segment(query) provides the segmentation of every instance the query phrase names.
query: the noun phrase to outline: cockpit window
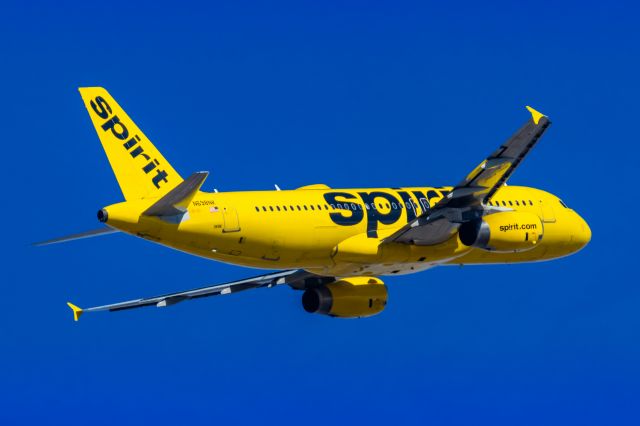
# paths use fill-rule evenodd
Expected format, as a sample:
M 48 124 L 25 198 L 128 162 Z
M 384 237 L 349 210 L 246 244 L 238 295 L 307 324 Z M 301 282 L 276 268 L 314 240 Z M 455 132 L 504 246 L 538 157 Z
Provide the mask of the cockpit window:
M 568 206 L 561 200 L 559 200 L 559 202 L 564 208 L 568 208 Z

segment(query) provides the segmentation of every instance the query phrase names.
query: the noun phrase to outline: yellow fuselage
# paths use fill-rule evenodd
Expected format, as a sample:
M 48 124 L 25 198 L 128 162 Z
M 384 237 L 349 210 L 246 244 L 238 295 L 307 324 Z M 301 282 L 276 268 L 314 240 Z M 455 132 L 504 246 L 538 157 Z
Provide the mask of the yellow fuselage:
M 190 203 L 185 214 L 170 220 L 141 215 L 156 199 L 123 202 L 107 207 L 108 225 L 123 231 L 188 253 L 229 263 L 258 268 L 275 269 L 302 268 L 321 275 L 343 276 L 354 275 L 381 275 L 413 273 L 441 264 L 474 264 L 528 262 L 553 259 L 575 253 L 590 240 L 591 234 L 586 222 L 575 212 L 567 207 L 554 195 L 534 188 L 504 186 L 492 197 L 491 206 L 506 210 L 533 213 L 539 217 L 544 229 L 544 236 L 533 249 L 521 252 L 501 253 L 465 246 L 456 235 L 446 242 L 429 246 L 394 243 L 381 244 L 382 240 L 433 205 L 450 191 L 450 187 L 383 188 L 367 189 L 331 189 L 323 185 L 314 185 L 295 190 L 215 193 L 199 192 Z

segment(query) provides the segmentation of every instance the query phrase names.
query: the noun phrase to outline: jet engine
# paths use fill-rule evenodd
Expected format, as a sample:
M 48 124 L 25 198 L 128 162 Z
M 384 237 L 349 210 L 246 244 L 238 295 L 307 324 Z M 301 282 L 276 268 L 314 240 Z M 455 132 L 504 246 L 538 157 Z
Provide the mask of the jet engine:
M 381 312 L 387 303 L 387 289 L 384 283 L 378 278 L 361 276 L 362 277 L 346 277 L 322 286 L 306 289 L 302 297 L 302 305 L 307 312 L 345 318 L 356 318 L 372 316 Z
M 538 215 L 528 212 L 501 212 L 485 216 L 480 219 L 462 224 L 459 229 L 459 238 L 464 245 L 497 252 L 520 252 L 532 249 L 543 238 L 543 225 Z

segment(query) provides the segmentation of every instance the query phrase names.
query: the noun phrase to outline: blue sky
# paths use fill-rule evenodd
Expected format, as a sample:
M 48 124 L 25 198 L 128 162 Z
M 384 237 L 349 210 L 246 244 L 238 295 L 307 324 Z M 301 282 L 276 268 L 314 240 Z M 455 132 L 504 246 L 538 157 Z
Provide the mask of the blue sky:
M 250 423 L 258 421 L 319 424 L 638 424 L 637 397 L 640 391 L 640 293 L 636 271 L 636 193 L 639 50 L 637 7 L 630 2 L 536 2 L 458 3 L 444 7 L 442 2 L 299 2 L 158 3 L 6 2 L 0 14 L 2 161 L 4 171 L 2 301 L 0 313 L 0 419 L 3 423 L 136 422 Z M 39 249 L 28 246 L 34 241 L 96 227 L 95 211 L 122 199 L 76 88 L 91 85 L 105 86 L 183 176 L 200 169 L 212 172 L 204 189 L 235 190 L 290 188 L 318 182 L 337 187 L 444 185 L 457 182 L 529 117 L 523 105 L 531 104 L 550 116 L 554 124 L 509 183 L 536 186 L 559 195 L 591 224 L 593 242 L 576 256 L 540 264 L 442 268 L 411 276 L 388 278 L 390 303 L 383 314 L 366 320 L 339 320 L 303 313 L 298 294 L 285 287 L 186 303 L 165 310 L 147 309 L 85 317 L 75 324 L 65 302 L 94 305 L 251 276 L 255 271 L 196 258 L 120 234 Z

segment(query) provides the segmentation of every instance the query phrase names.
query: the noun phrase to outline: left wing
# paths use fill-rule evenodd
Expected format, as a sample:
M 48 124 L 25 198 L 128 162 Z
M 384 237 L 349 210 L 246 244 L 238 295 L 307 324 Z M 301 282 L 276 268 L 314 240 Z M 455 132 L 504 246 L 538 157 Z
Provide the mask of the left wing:
M 331 278 L 318 276 L 309 272 L 302 270 L 288 270 L 259 276 L 247 279 L 211 286 L 146 298 L 138 299 L 106 305 L 82 309 L 68 302 L 68 306 L 73 310 L 75 322 L 84 312 L 107 311 L 116 311 L 154 305 L 157 307 L 166 307 L 183 301 L 197 298 L 229 294 L 260 287 L 272 287 L 283 284 L 287 284 L 295 288 L 303 288 L 316 282 L 320 283 Z
M 444 198 L 429 210 L 384 240 L 383 243 L 393 242 L 418 245 L 434 245 L 445 241 L 454 235 L 461 223 L 472 220 L 482 215 L 484 208 L 483 206 L 508 179 L 544 133 L 551 123 L 547 117 L 527 105 L 527 109 L 532 116 L 508 141 L 503 144 L 479 165 Z

